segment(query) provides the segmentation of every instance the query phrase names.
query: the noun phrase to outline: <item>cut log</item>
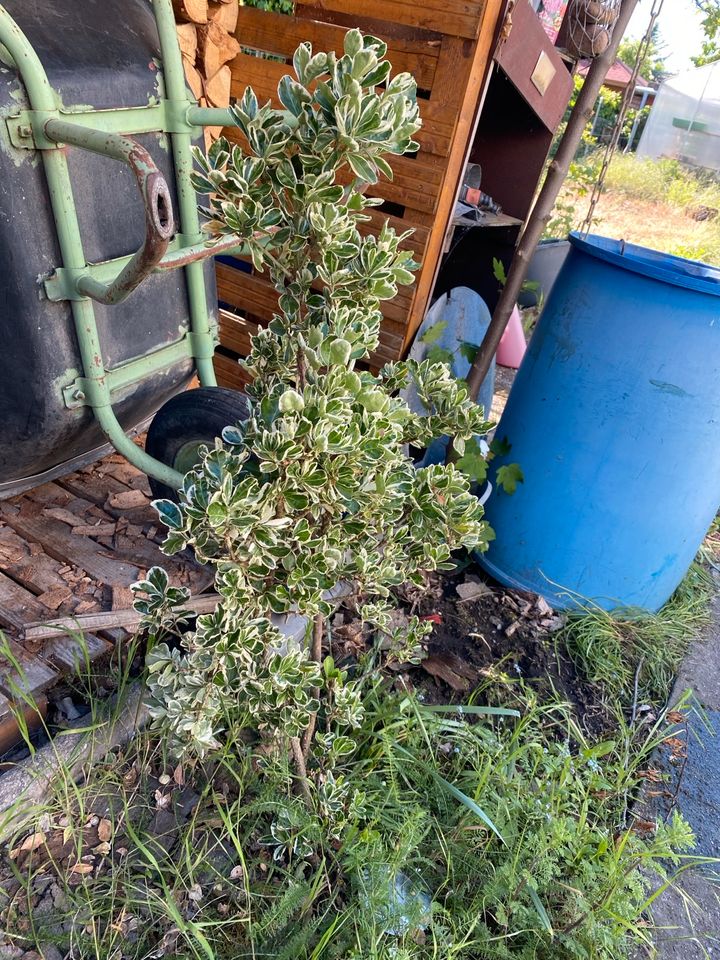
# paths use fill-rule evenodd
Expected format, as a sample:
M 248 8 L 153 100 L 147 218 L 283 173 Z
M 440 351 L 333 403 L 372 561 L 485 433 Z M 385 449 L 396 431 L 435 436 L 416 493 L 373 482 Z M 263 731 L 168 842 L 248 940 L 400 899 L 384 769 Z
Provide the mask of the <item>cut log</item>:
M 206 27 L 202 27 L 198 32 L 199 49 L 198 54 L 198 64 L 208 83 L 226 63 L 234 58 L 240 52 L 240 46 L 237 40 L 216 23 L 211 21 Z M 229 79 L 228 81 L 228 97 L 229 95 Z
M 200 73 L 195 66 L 185 59 L 183 59 L 183 63 L 186 80 L 195 99 L 199 101 L 203 94 L 203 81 Z
M 208 0 L 172 0 L 172 3 L 176 19 L 182 22 L 189 22 L 203 24 L 207 22 L 208 14 Z
M 187 60 L 192 64 L 195 62 L 197 50 L 197 29 L 194 23 L 177 24 L 177 32 L 178 40 L 182 57 Z
M 237 24 L 239 13 L 239 3 L 235 0 L 216 2 L 210 0 L 208 7 L 208 16 L 210 21 L 215 23 L 225 31 L 230 34 L 234 34 Z
M 205 80 L 204 87 L 206 97 L 210 105 L 217 107 L 228 107 L 230 99 L 231 71 L 230 66 L 224 66 L 213 76 Z

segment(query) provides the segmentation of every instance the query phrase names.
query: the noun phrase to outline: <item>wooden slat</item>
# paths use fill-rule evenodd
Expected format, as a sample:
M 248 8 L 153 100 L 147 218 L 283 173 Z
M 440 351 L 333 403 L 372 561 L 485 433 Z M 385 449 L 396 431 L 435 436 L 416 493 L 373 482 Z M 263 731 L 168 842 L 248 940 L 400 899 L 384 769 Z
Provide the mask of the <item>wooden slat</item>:
M 88 635 L 82 644 L 72 637 L 58 640 L 22 651 L 23 662 L 38 663 L 37 669 L 33 667 L 29 674 L 40 685 L 33 688 L 33 693 L 40 693 L 56 676 L 53 666 L 64 673 L 77 672 L 85 663 L 94 661 L 108 653 L 113 647 L 104 638 Z M 3 572 L 0 576 L 0 625 L 22 635 L 25 622 L 52 617 L 53 613 L 32 593 Z M 68 584 L 63 580 L 63 586 Z
M 236 358 L 229 357 L 222 353 L 216 353 L 214 357 L 214 367 L 219 383 L 224 386 L 239 390 L 243 390 L 250 382 L 249 378 L 245 372 L 238 363 Z
M 8 518 L 8 522 L 21 536 L 41 544 L 46 553 L 65 563 L 76 564 L 86 571 L 89 575 L 103 583 L 127 586 L 137 580 L 141 569 L 138 565 L 113 559 L 104 548 L 89 537 L 74 535 L 70 527 L 62 522 L 43 516 L 40 512 L 35 516 L 19 514 Z
M 316 51 L 332 51 L 342 52 L 344 36 L 348 28 L 341 26 L 264 11 L 248 6 L 240 7 L 236 36 L 242 46 L 285 57 L 289 64 L 297 45 L 308 40 Z M 415 78 L 420 89 L 429 90 L 432 86 L 438 52 L 438 43 L 431 40 L 389 37 L 388 42 L 388 58 L 392 63 L 394 72 L 411 72 Z M 231 65 L 234 74 L 237 68 L 234 61 Z
M 357 11 L 360 17 L 365 16 L 415 27 L 435 32 L 473 39 L 478 36 L 480 21 L 484 5 L 482 0 L 409 0 L 364 0 Z M 348 0 L 303 0 L 302 7 L 307 9 L 335 11 L 341 13 L 350 13 Z
M 53 615 L 51 611 L 37 600 L 37 597 L 3 573 L 0 573 L 0 626 L 14 630 L 21 631 L 25 622 L 41 619 Z
M 129 562 L 143 570 L 155 565 L 162 565 L 167 571 L 173 583 L 185 586 L 196 592 L 204 589 L 213 578 L 210 568 L 184 558 L 182 554 L 171 557 L 167 557 L 161 553 L 158 544 L 141 535 L 128 536 L 120 525 L 113 537 L 111 551 L 105 547 L 100 548 L 113 562 Z M 25 496 L 46 509 L 56 504 L 73 514 L 81 516 L 89 512 L 100 512 L 95 504 L 71 493 L 56 483 L 49 483 Z M 154 510 L 148 502 L 146 511 L 159 523 Z M 74 539 L 82 536 L 68 524 L 68 529 Z M 120 581 L 102 580 L 106 583 L 116 582 L 120 585 L 127 585 Z M 96 542 L 91 533 L 92 542 Z M 106 466 L 111 469 L 112 464 Z
M 67 587 L 67 583 L 58 572 L 60 565 L 57 561 L 49 557 L 41 550 L 32 551 L 30 546 L 9 527 L 3 525 L 0 529 L 0 568 L 14 580 L 34 593 L 38 594 Z

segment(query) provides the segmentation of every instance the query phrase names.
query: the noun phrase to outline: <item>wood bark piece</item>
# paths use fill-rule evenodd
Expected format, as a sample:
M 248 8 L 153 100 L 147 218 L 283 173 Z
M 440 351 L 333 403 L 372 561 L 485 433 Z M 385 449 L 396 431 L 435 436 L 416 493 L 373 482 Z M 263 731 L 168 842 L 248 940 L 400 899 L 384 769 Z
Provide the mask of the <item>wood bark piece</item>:
M 210 0 L 208 7 L 208 16 L 210 21 L 216 24 L 228 33 L 233 34 L 236 28 L 239 14 L 239 3 L 235 0 L 216 2 Z
M 228 107 L 230 100 L 231 74 L 231 70 L 229 66 L 223 66 L 216 74 L 209 79 L 206 79 L 204 85 L 205 94 L 209 103 L 213 106 L 218 107 Z
M 142 491 L 138 490 L 129 490 L 125 492 L 111 494 L 107 502 L 108 506 L 123 511 L 140 507 L 144 507 L 148 505 L 148 499 Z
M 183 63 L 186 80 L 195 99 L 199 102 L 203 95 L 203 81 L 202 76 L 195 66 L 184 59 Z
M 172 3 L 176 19 L 183 22 L 191 22 L 201 24 L 207 23 L 208 11 L 208 0 L 172 0 Z
M 239 53 L 240 47 L 238 41 L 215 22 L 211 20 L 206 27 L 199 28 L 199 43 L 198 64 L 207 81 L 213 78 L 222 67 Z
M 81 535 L 97 537 L 106 537 L 113 536 L 117 525 L 114 523 L 84 524 L 80 524 L 72 527 L 72 533 L 76 535 Z
M 197 26 L 193 23 L 177 24 L 177 31 L 178 41 L 182 57 L 190 62 L 194 64 L 196 56 L 198 43 L 197 32 Z

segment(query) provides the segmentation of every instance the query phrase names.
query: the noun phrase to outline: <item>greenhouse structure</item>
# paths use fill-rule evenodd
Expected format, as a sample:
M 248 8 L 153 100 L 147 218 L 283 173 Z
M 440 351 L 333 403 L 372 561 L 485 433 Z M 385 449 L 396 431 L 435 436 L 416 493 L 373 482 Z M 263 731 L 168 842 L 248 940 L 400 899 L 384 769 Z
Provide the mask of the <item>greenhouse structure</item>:
M 693 166 L 714 171 L 720 171 L 720 61 L 680 73 L 662 84 L 639 143 L 637 155 L 650 158 L 673 158 Z

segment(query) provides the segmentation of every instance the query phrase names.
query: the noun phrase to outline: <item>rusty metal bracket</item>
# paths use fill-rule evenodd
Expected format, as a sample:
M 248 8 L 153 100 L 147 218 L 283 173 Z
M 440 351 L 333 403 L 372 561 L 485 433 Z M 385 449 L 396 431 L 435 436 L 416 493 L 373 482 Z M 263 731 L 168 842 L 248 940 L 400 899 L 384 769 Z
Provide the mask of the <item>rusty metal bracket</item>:
M 49 140 L 82 148 L 127 164 L 133 173 L 143 202 L 146 230 L 143 244 L 114 280 L 105 285 L 85 273 L 76 279 L 76 287 L 79 293 L 107 305 L 120 303 L 144 280 L 164 255 L 174 228 L 171 196 L 165 179 L 148 152 L 139 142 L 131 137 L 88 128 L 59 119 L 48 119 L 44 125 L 44 132 Z

